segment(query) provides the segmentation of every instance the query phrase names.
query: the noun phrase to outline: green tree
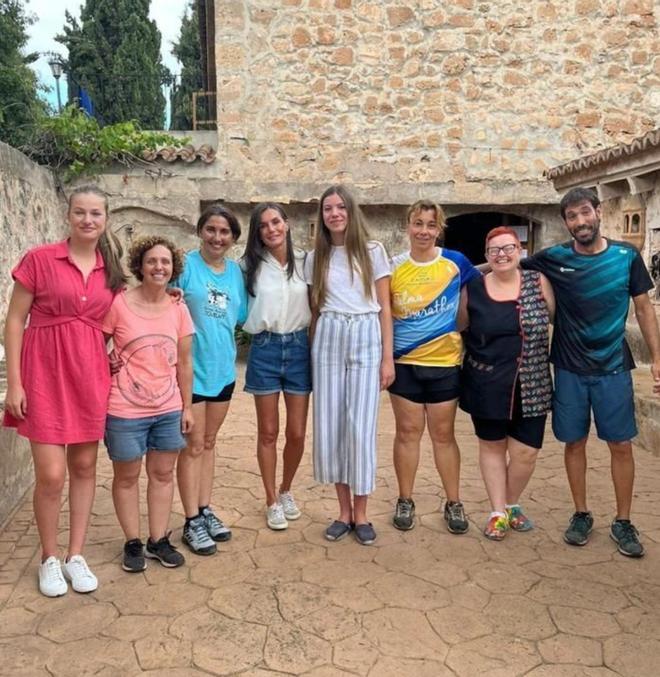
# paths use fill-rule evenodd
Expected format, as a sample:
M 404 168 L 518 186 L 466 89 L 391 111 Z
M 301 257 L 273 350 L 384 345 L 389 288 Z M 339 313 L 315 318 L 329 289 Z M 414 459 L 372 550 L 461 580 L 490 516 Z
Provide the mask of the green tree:
M 55 38 L 68 48 L 69 54 L 68 69 L 70 98 L 75 97 L 77 86 L 84 88 L 90 96 L 96 113 L 104 125 L 135 119 L 143 128 L 162 129 L 164 123 L 165 101 L 161 86 L 169 80 L 169 71 L 162 65 L 160 53 L 161 35 L 155 23 L 149 19 L 150 0 L 87 0 L 81 8 L 80 22 L 67 12 L 63 34 Z
M 181 69 L 179 82 L 175 83 L 171 91 L 171 123 L 170 128 L 174 130 L 192 130 L 192 93 L 204 89 L 197 7 L 197 2 L 191 0 L 183 17 L 178 42 L 173 43 L 172 53 L 181 65 Z
M 46 104 L 38 98 L 38 83 L 36 75 L 28 65 L 37 59 L 38 54 L 25 54 L 24 49 L 28 40 L 27 29 L 34 21 L 24 10 L 23 3 L 19 0 L 0 0 L 0 140 L 17 147 L 21 146 L 29 135 L 32 127 L 46 110 Z

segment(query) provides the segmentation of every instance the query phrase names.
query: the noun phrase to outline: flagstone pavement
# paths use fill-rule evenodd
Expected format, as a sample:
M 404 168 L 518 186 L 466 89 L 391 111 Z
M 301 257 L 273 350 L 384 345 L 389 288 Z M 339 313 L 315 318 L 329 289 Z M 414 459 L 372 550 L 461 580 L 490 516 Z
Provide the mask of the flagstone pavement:
M 220 514 L 232 526 L 233 538 L 213 557 L 197 557 L 185 551 L 186 565 L 169 571 L 150 559 L 145 573 L 127 575 L 119 566 L 123 540 L 114 513 L 110 492 L 112 470 L 103 450 L 100 454 L 97 495 L 85 555 L 101 582 L 96 593 L 47 599 L 37 592 L 38 540 L 28 495 L 0 535 L 0 675 L 169 675 L 283 675 L 458 676 L 603 677 L 610 675 L 640 677 L 660 675 L 660 458 L 638 449 L 635 516 L 648 552 L 640 561 L 619 556 L 607 532 L 614 508 L 606 445 L 593 438 L 589 449 L 589 490 L 596 525 L 590 543 L 581 549 L 564 545 L 561 536 L 571 511 L 560 446 L 549 434 L 523 505 L 537 524 L 532 533 L 510 533 L 502 543 L 489 542 L 480 534 L 488 508 L 476 461 L 476 445 L 467 416 L 459 414 L 456 431 L 463 458 L 462 495 L 471 521 L 469 533 L 459 536 L 447 534 L 439 509 L 443 499 L 426 438 L 415 491 L 418 523 L 414 531 L 400 532 L 391 527 L 391 510 L 398 491 L 390 459 L 394 423 L 386 396 L 381 400 L 378 485 L 369 508 L 379 538 L 373 547 L 360 546 L 351 536 L 339 543 L 325 542 L 322 531 L 337 514 L 333 488 L 316 485 L 311 474 L 311 439 L 293 489 L 304 515 L 284 532 L 266 529 L 261 484 L 254 453 L 256 425 L 252 399 L 238 388 L 218 444 L 214 500 Z M 173 542 L 180 545 L 182 514 L 177 500 L 173 517 Z

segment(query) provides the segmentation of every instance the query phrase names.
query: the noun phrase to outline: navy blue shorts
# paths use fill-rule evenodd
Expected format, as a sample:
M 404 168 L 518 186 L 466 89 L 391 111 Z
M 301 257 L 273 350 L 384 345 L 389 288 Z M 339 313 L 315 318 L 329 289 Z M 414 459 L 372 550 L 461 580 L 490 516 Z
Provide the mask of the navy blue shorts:
M 312 391 L 309 342 L 307 328 L 292 333 L 280 334 L 264 331 L 252 337 L 247 363 L 245 391 L 254 395 L 267 395 L 282 392 L 297 395 L 307 395 Z
M 181 410 L 147 417 L 137 418 L 125 418 L 107 414 L 104 442 L 108 450 L 108 455 L 112 461 L 121 461 L 125 462 L 139 460 L 149 451 L 179 451 L 186 446 L 186 442 L 181 431 Z
M 457 399 L 460 393 L 460 368 L 456 366 L 445 367 L 425 366 L 395 363 L 395 379 L 388 389 L 390 393 L 419 404 L 431 404 L 440 403 Z
M 620 442 L 629 441 L 638 434 L 635 420 L 633 387 L 631 373 L 627 371 L 609 375 L 590 376 L 578 374 L 555 367 L 555 378 L 552 411 L 552 423 L 553 431 L 557 439 L 565 443 L 577 442 L 587 436 L 589 432 L 592 412 L 598 438 L 607 442 Z

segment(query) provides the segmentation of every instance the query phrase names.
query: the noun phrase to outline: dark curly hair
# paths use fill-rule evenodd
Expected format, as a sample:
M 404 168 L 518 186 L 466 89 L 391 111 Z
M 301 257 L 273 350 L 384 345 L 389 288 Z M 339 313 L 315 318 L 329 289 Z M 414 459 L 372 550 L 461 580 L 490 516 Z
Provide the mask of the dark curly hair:
M 180 275 L 183 270 L 183 253 L 170 239 L 157 235 L 150 235 L 141 237 L 135 240 L 128 252 L 128 266 L 131 273 L 141 282 L 143 281 L 142 268 L 143 260 L 145 253 L 157 245 L 161 245 L 168 249 L 171 253 L 173 266 L 171 279 L 175 279 Z

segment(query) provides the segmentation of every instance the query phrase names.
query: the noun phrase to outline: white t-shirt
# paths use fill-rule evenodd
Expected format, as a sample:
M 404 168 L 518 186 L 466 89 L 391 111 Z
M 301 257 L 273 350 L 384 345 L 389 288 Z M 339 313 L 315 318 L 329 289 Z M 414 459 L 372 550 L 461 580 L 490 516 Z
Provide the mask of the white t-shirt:
M 324 312 L 330 311 L 351 314 L 361 314 L 371 312 L 379 312 L 381 308 L 376 296 L 375 287 L 373 281 L 371 286 L 372 298 L 365 296 L 360 270 L 354 270 L 352 276 L 348 264 L 345 246 L 332 246 L 326 282 L 326 299 L 319 311 Z M 382 244 L 375 241 L 368 241 L 368 251 L 373 267 L 373 277 L 374 281 L 391 275 L 389 260 Z M 313 285 L 313 279 L 314 251 L 308 254 L 305 264 L 305 279 L 308 285 Z
M 254 334 L 266 331 L 282 334 L 294 332 L 308 327 L 311 320 L 307 286 L 303 277 L 304 252 L 298 251 L 294 252 L 295 273 L 289 278 L 286 263 L 283 267 L 268 251 L 260 264 L 255 275 L 254 288 L 255 298 L 248 294 L 248 316 L 243 328 L 247 333 Z M 242 261 L 240 267 L 245 268 Z

